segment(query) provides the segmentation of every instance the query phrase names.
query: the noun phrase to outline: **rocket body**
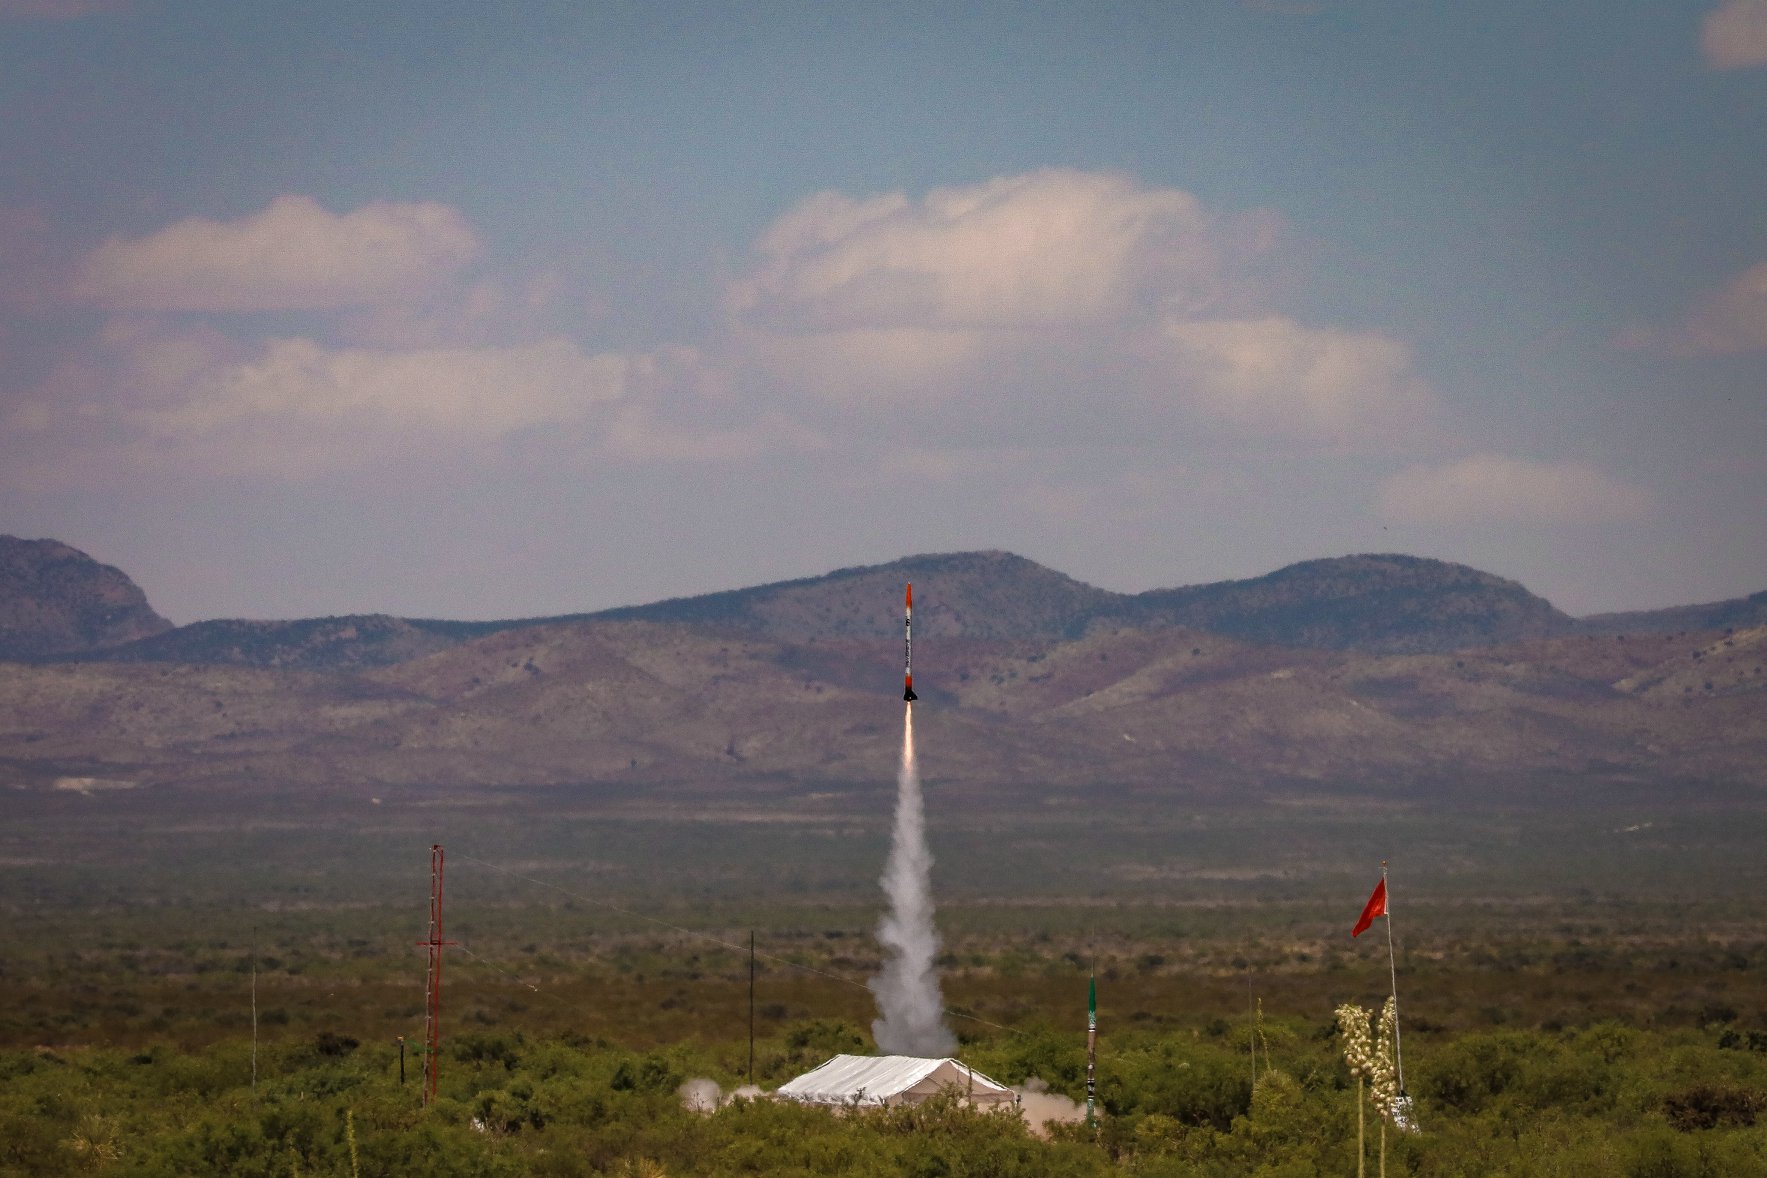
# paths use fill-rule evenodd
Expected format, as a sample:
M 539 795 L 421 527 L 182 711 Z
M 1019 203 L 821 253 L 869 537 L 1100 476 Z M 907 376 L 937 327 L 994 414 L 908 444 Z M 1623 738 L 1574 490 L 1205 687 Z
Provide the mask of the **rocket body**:
M 910 702 L 916 701 L 917 697 L 912 687 L 912 587 L 910 582 L 906 587 L 905 598 L 905 665 L 904 700 Z
M 1087 1031 L 1086 1102 L 1086 1122 L 1088 1126 L 1095 1125 L 1096 1093 L 1096 1040 L 1097 1024 L 1096 1001 L 1096 977 L 1090 977 L 1089 985 Z

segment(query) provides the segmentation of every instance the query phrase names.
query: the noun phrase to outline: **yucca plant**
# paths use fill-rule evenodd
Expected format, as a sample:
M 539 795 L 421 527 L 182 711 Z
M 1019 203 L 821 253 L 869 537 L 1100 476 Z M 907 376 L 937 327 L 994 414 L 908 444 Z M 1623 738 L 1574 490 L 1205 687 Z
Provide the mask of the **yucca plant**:
M 1364 1091 L 1367 1081 L 1374 1071 L 1374 1050 L 1370 1036 L 1369 1012 L 1351 1002 L 1339 1006 L 1335 1013 L 1346 1063 L 1356 1082 L 1357 1138 L 1357 1178 L 1365 1178 L 1365 1126 Z
M 1364 1083 L 1369 1087 L 1369 1095 L 1380 1117 L 1379 1176 L 1385 1178 L 1386 1128 L 1389 1120 L 1397 1124 L 1404 1108 L 1395 1062 L 1397 1002 L 1390 996 L 1382 1006 L 1377 1029 L 1370 1035 L 1371 1012 L 1353 1004 L 1340 1004 L 1335 1013 L 1343 1041 L 1346 1062 L 1357 1083 L 1358 1141 L 1358 1178 L 1365 1177 L 1365 1126 L 1363 1104 Z
M 76 1154 L 88 1160 L 94 1168 L 105 1166 L 120 1159 L 122 1150 L 118 1142 L 122 1132 L 116 1119 L 98 1114 L 90 1114 L 83 1118 L 78 1131 L 66 1143 L 67 1147 Z

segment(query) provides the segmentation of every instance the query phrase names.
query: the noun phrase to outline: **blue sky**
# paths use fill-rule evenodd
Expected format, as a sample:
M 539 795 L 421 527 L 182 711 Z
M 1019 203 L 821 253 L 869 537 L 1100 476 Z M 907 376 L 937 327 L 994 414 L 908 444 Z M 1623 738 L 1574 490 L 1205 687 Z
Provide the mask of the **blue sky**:
M 1767 35 L 1767 0 L 1652 3 L 1181 2 L 1093 5 L 322 4 L 0 0 L 0 532 L 62 538 L 130 571 L 174 620 L 376 611 L 464 618 L 575 611 L 806 574 L 923 551 L 1006 547 L 1098 585 L 1127 590 L 1254 575 L 1302 558 L 1401 550 L 1461 561 L 1519 580 L 1576 614 L 1725 598 L 1767 588 Z

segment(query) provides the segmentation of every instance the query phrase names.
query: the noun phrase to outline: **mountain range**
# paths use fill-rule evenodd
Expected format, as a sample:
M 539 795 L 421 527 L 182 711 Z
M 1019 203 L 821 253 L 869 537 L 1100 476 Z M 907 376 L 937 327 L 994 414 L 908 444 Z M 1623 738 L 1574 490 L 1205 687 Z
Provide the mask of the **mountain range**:
M 76 549 L 53 540 L 27 540 L 0 535 L 0 658 L 29 658 L 109 649 L 171 630 L 172 624 L 152 611 L 143 592 L 121 570 L 99 563 Z
M 893 609 L 882 606 L 905 581 L 923 585 L 918 621 L 923 637 L 1045 642 L 1073 639 L 1103 628 L 1195 629 L 1256 644 L 1388 654 L 1442 652 L 1572 634 L 1661 634 L 1767 625 L 1767 591 L 1730 601 L 1574 619 L 1517 583 L 1455 563 L 1401 555 L 1359 555 L 1297 563 L 1257 578 L 1124 594 L 1093 587 L 1011 553 L 992 551 L 917 556 L 818 576 L 604 611 L 536 618 L 476 621 L 404 618 L 380 614 L 286 620 L 211 619 L 176 628 L 154 613 L 127 575 L 52 540 L 23 541 L 0 535 L 0 658 L 192 663 L 333 670 L 398 664 L 499 632 L 535 626 L 637 620 L 706 627 L 793 642 L 894 636 L 899 627 Z
M 886 781 L 899 737 L 900 586 L 916 583 L 917 684 L 930 784 L 985 795 L 1112 788 L 1189 794 L 1281 788 L 1536 788 L 1543 780 L 1767 786 L 1767 593 L 1715 604 L 1575 620 L 1516 583 L 1464 566 L 1396 554 L 1307 561 L 1255 579 L 1130 594 L 1110 593 L 1003 551 L 929 555 L 756 587 L 569 617 L 469 622 L 366 616 L 288 621 L 211 621 L 170 628 L 124 575 L 59 544 L 2 539 L 0 587 L 3 654 L 15 660 L 0 677 L 0 785 L 88 790 L 128 785 L 369 791 L 497 786 L 586 787 L 621 796 L 817 790 Z

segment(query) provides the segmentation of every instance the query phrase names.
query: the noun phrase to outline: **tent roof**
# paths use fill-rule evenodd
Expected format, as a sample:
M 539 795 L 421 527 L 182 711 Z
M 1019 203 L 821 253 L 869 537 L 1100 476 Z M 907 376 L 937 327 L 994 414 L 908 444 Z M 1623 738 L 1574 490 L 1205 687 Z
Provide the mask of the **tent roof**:
M 780 1086 L 775 1095 L 802 1102 L 817 1104 L 877 1106 L 916 1102 L 949 1087 L 980 1104 L 1004 1103 L 1017 1099 L 1012 1090 L 951 1058 L 926 1058 L 906 1056 L 862 1056 L 838 1054 L 821 1066 Z

